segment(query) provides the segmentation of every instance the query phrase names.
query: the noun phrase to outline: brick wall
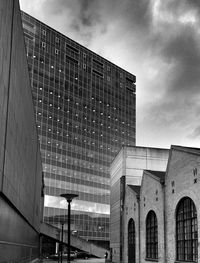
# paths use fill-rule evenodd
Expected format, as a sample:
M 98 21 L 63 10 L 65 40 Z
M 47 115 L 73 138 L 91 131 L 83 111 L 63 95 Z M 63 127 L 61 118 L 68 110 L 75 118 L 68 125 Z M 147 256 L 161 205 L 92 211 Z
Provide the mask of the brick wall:
M 157 218 L 158 228 L 158 261 L 164 263 L 164 217 L 163 210 L 164 212 L 163 206 L 164 208 L 163 197 L 164 197 L 163 188 L 160 182 L 159 178 L 157 178 L 148 172 L 144 170 L 141 188 L 140 201 L 140 223 L 141 229 L 140 233 L 141 239 L 141 263 L 144 262 L 148 262 L 148 260 L 146 260 L 146 218 L 149 211 L 153 210 L 155 213 Z
M 165 185 L 162 177 L 156 176 L 156 171 L 144 171 L 140 192 L 140 208 L 138 211 L 138 205 L 135 193 L 128 186 L 126 191 L 124 213 L 124 227 L 123 262 L 128 262 L 128 250 L 127 246 L 128 230 L 128 223 L 131 217 L 133 218 L 136 226 L 136 263 L 139 262 L 143 263 L 150 262 L 146 258 L 146 218 L 149 211 L 153 210 L 156 214 L 158 225 L 158 262 L 167 263 L 174 263 L 176 259 L 176 211 L 179 201 L 184 197 L 188 197 L 192 199 L 196 207 L 197 212 L 198 232 L 198 244 L 200 244 L 200 208 L 199 210 L 200 198 L 200 149 L 172 146 L 171 149 L 167 169 L 165 176 Z M 137 218 L 137 213 L 140 212 L 140 230 Z M 198 262 L 200 262 L 200 247 L 199 249 L 198 258 Z M 139 247 L 139 243 L 138 232 L 140 232 L 140 249 Z M 140 250 L 140 260 L 139 257 L 139 248 Z
M 197 210 L 198 224 L 198 240 L 200 237 L 200 211 L 199 207 L 200 201 L 200 157 L 194 154 L 182 151 L 172 150 L 167 172 L 166 179 L 166 190 L 165 194 L 166 198 L 166 208 L 165 206 L 166 214 L 166 247 L 167 263 L 171 263 L 176 261 L 176 250 L 175 237 L 176 229 L 175 225 L 176 209 L 178 203 L 183 197 L 187 196 L 191 198 L 195 204 Z M 199 250 L 198 261 L 200 263 L 200 252 Z M 194 173 L 194 169 L 196 169 L 197 173 Z

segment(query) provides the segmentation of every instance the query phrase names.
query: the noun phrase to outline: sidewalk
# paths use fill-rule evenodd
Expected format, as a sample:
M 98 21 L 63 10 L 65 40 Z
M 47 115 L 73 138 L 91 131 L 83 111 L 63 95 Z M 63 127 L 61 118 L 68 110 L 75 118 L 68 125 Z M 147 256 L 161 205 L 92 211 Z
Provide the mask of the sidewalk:
M 105 259 L 103 258 L 91 258 L 87 259 L 75 259 L 69 262 L 74 263 L 105 263 Z M 42 263 L 58 263 L 58 261 L 56 260 L 43 259 Z M 63 259 L 63 263 L 67 263 L 67 262 L 66 258 L 64 261 Z M 107 260 L 106 263 L 110 263 L 111 262 Z

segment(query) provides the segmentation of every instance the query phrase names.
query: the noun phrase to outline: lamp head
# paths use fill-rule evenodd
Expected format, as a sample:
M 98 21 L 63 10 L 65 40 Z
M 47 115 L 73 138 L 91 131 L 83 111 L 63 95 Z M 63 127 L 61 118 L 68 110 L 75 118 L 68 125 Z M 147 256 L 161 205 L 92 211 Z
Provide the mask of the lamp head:
M 73 201 L 71 200 L 77 197 L 79 196 L 76 194 L 68 193 L 70 194 L 61 194 L 60 196 L 64 198 L 69 202 Z

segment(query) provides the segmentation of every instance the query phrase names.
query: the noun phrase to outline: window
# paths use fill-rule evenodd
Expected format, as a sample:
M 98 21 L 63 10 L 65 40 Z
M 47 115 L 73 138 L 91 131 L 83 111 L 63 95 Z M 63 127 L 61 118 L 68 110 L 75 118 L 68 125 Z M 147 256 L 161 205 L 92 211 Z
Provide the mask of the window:
M 146 220 L 146 258 L 151 259 L 158 259 L 158 235 L 157 224 L 157 220 L 155 212 L 151 210 L 148 214 Z
M 79 53 L 79 50 L 76 48 L 66 43 L 65 44 L 65 48 L 70 50 L 76 53 Z
M 43 35 L 46 36 L 46 30 L 43 29 L 42 32 Z
M 103 62 L 102 64 L 100 61 L 93 59 L 93 62 L 103 68 L 104 64 L 103 66 Z
M 42 42 L 42 47 L 45 48 L 46 47 L 46 43 L 44 42 Z
M 177 206 L 176 217 L 176 242 L 177 260 L 180 261 L 191 261 L 196 262 L 198 261 L 197 256 L 198 258 L 198 251 L 197 246 L 198 248 L 197 219 L 197 215 L 196 208 L 193 201 L 188 197 L 184 197 L 186 198 L 181 199 Z
M 59 43 L 59 38 L 57 36 L 55 39 L 56 44 L 57 43 Z
M 55 54 L 58 55 L 59 54 L 59 50 L 57 49 L 55 49 Z

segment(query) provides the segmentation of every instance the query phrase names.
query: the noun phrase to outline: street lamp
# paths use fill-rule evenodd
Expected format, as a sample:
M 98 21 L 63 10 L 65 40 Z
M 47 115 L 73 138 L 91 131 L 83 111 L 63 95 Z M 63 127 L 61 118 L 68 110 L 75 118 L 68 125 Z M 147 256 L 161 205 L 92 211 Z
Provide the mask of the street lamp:
M 62 227 L 61 228 L 61 250 L 60 248 L 61 256 L 61 263 L 62 263 L 62 259 L 63 247 L 63 228 L 65 221 L 62 221 L 60 222 Z
M 72 200 L 73 199 L 77 197 L 79 196 L 76 194 L 61 194 L 60 196 L 66 199 L 68 203 L 68 257 L 67 262 L 70 263 L 70 228 L 71 214 L 70 216 L 71 210 L 70 212 L 71 206 L 70 204 Z M 62 256 L 61 255 L 61 260 L 62 260 Z M 62 263 L 62 261 L 61 262 Z

